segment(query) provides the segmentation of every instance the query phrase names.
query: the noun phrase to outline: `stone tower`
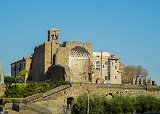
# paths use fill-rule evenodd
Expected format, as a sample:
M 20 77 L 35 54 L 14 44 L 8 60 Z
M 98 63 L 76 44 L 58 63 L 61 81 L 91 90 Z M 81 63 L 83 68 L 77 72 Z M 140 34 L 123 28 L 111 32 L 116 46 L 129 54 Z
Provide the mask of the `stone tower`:
M 51 28 L 53 29 L 49 29 L 48 32 L 48 41 L 53 41 L 59 44 L 59 30 L 55 28 Z
M 60 34 L 58 29 L 54 28 L 52 28 L 48 30 L 48 40 L 42 44 L 38 46 L 36 46 L 34 50 L 33 59 L 31 65 L 31 71 L 30 75 L 31 75 L 33 80 L 36 81 L 43 81 L 45 78 L 45 74 L 48 70 L 49 66 L 50 68 L 51 66 L 56 64 L 56 55 L 58 51 L 59 45 L 60 45 L 59 42 L 59 34 Z
M 4 73 L 2 69 L 2 65 L 0 61 L 0 84 L 4 84 Z

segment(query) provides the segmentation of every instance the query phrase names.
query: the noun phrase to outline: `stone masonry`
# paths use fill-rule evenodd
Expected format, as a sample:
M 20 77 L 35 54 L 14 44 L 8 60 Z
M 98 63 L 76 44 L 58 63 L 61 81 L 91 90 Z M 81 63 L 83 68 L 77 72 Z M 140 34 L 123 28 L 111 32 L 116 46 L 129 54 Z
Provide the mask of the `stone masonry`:
M 120 59 L 117 57 L 107 52 L 93 52 L 93 58 L 94 74 L 93 79 L 97 79 L 97 80 L 92 80 L 97 82 L 99 80 L 98 79 L 102 79 L 105 80 L 105 83 L 117 84 L 121 84 L 121 79 L 120 64 Z
M 22 57 L 24 58 L 20 60 L 13 63 L 11 63 L 11 76 L 18 76 L 20 71 L 24 70 L 29 71 L 30 71 L 30 68 L 32 57 L 30 56 L 26 57 Z
M 44 44 L 40 45 L 35 47 L 34 51 L 33 58 L 31 66 L 31 71 L 30 75 L 34 81 L 41 81 L 47 79 L 55 79 L 57 80 L 64 79 L 68 81 L 72 81 L 77 82 L 81 80 L 82 81 L 88 82 L 88 67 L 90 63 L 92 60 L 92 45 L 91 43 L 71 42 L 63 42 L 63 44 L 60 44 L 59 41 L 59 30 L 55 28 L 48 30 L 48 41 L 44 42 Z M 60 72 L 55 72 L 58 71 Z
M 102 79 L 102 84 L 106 78 L 111 79 L 109 83 L 117 84 L 121 84 L 121 75 L 116 72 L 118 74 L 115 74 L 115 70 L 119 72 L 119 58 L 115 57 L 111 57 L 111 55 L 107 56 L 105 56 L 106 51 L 102 53 L 104 53 L 102 61 L 100 64 L 97 61 L 101 62 L 100 61 L 101 56 L 99 58 L 94 54 L 97 52 L 93 52 L 92 47 L 92 43 L 84 43 L 76 41 L 74 41 L 70 42 L 66 41 L 61 44 L 59 41 L 60 36 L 60 32 L 57 28 L 53 28 L 49 30 L 48 31 L 48 40 L 42 44 L 38 46 L 35 47 L 33 55 L 30 60 L 29 69 L 29 75 L 28 79 L 32 80 L 33 81 L 42 81 L 50 79 L 55 80 L 64 80 L 72 82 L 82 82 L 86 83 L 91 82 L 96 83 L 98 79 Z M 28 61 L 21 60 L 13 63 L 11 65 L 12 76 L 16 76 L 22 69 L 20 66 L 27 63 L 24 63 Z M 100 65 L 100 69 L 103 69 L 99 71 L 96 67 L 98 64 Z M 105 67 L 107 63 L 108 67 Z M 108 63 L 105 62 L 107 61 Z

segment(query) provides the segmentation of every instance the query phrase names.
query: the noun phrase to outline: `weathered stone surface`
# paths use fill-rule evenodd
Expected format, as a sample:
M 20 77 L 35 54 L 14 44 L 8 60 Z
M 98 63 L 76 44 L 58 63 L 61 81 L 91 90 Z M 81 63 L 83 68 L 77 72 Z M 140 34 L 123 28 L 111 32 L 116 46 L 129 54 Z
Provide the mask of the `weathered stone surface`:
M 93 52 L 92 47 L 92 43 L 84 43 L 77 41 L 67 42 L 67 41 L 60 44 L 59 37 L 59 30 L 55 28 L 48 30 L 48 41 L 47 41 L 40 45 L 35 47 L 31 63 L 29 69 L 30 73 L 28 78 L 34 81 L 43 81 L 47 79 L 59 80 L 62 79 L 72 82 L 82 82 L 86 83 L 89 82 L 96 83 L 97 79 L 101 79 L 104 80 L 108 77 L 109 82 L 112 84 L 121 84 L 121 75 L 119 66 L 120 66 L 119 58 L 116 57 L 107 52 Z M 19 60 L 21 61 L 16 62 L 11 65 L 12 67 L 12 71 L 16 76 L 18 72 L 19 73 L 20 69 L 24 69 L 20 67 L 15 67 L 17 63 L 23 65 L 25 61 Z M 97 67 L 97 62 L 99 62 L 99 67 Z M 29 63 L 26 60 L 26 64 Z
M 0 63 L 0 84 L 4 84 L 4 70 L 3 72 L 1 61 Z
M 79 81 L 88 82 L 88 72 L 89 74 L 88 68 L 89 70 L 90 61 L 92 61 L 93 54 L 92 49 L 92 44 L 90 43 L 83 43 L 74 41 L 72 42 L 64 42 L 63 44 L 59 44 L 59 33 L 57 29 L 51 29 L 49 32 L 48 37 L 49 37 L 48 41 L 43 44 L 39 46 L 35 47 L 34 51 L 32 64 L 31 67 L 31 73 L 30 73 L 33 80 L 38 81 L 49 79 L 57 80 L 64 79 L 68 81 L 79 82 Z M 57 38 L 52 38 L 51 39 L 52 35 Z M 56 33 L 57 37 L 55 35 Z M 59 65 L 59 69 L 58 67 Z M 60 67 L 61 65 L 61 69 Z
M 5 92 L 5 88 L 6 90 L 5 85 L 0 85 L 0 97 L 4 96 Z

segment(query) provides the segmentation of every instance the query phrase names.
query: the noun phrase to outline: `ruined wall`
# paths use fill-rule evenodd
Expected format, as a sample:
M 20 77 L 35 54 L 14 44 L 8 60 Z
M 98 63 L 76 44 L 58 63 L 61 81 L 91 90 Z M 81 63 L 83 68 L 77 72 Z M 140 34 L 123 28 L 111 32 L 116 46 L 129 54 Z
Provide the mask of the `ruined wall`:
M 88 69 L 90 65 L 90 61 L 92 61 L 92 44 L 90 43 L 72 42 L 64 42 L 64 43 L 60 45 L 61 46 L 57 48 L 57 52 L 55 58 L 55 65 L 59 65 L 65 68 L 65 75 L 64 73 L 65 80 L 70 81 L 78 82 L 83 81 L 88 81 Z M 57 77 L 53 75 L 52 74 L 52 79 L 54 76 L 57 80 Z M 53 74 L 55 74 L 53 70 L 52 73 Z
M 52 65 L 54 65 L 56 60 L 55 57 L 55 56 L 57 52 L 57 50 L 59 46 L 59 44 L 53 40 L 54 41 L 48 41 L 41 45 L 36 47 L 34 51 L 32 64 L 31 75 L 35 81 L 45 80 L 45 74 L 48 70 L 48 68 Z
M 57 52 L 56 55 L 56 60 L 55 64 L 57 65 L 68 66 L 69 62 L 69 51 L 70 51 L 68 47 L 59 47 Z
M 44 45 L 45 51 L 44 66 L 44 73 L 46 73 L 46 72 L 51 65 L 55 65 L 56 61 L 56 55 L 58 51 L 59 45 L 56 41 L 52 40 L 52 41 L 45 42 Z
M 88 76 L 89 71 L 88 71 L 91 64 L 93 55 L 92 52 L 92 45 L 91 43 L 87 43 L 73 42 L 68 42 L 66 45 L 66 47 L 69 47 L 69 63 L 68 65 L 70 69 L 72 74 L 70 78 L 71 81 L 76 82 L 88 82 L 89 78 Z
M 32 78 L 32 80 L 37 81 L 43 80 L 44 78 L 44 62 L 45 58 L 44 60 L 45 54 L 44 55 L 45 49 L 44 51 L 45 48 L 43 43 L 42 45 L 35 47 L 34 51 L 33 58 L 31 66 L 31 74 L 30 74 Z

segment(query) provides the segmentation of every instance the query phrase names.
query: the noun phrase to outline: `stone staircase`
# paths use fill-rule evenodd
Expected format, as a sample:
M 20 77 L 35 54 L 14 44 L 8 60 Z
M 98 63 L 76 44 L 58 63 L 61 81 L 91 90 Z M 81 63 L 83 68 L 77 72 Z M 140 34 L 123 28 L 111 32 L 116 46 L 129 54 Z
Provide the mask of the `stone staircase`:
M 44 93 L 41 93 L 35 94 L 31 96 L 24 98 L 24 103 L 30 103 L 28 102 L 32 103 L 30 102 L 36 102 L 40 101 L 44 99 L 46 99 L 54 94 L 66 89 L 70 87 L 70 85 L 62 85 L 60 86 L 55 88 Z
M 44 93 L 40 93 L 24 98 L 22 103 L 19 105 L 21 110 L 25 110 L 26 111 L 22 113 L 25 114 L 27 114 L 26 110 L 32 111 L 38 114 L 54 114 L 54 112 L 59 112 L 59 110 L 60 110 L 64 109 L 63 108 L 62 104 L 58 104 L 60 103 L 55 100 L 58 100 L 58 97 L 56 96 L 60 96 L 62 95 L 61 93 L 62 91 L 67 89 L 70 88 L 70 85 L 62 85 L 58 87 Z M 49 102 L 46 101 L 51 98 L 53 100 L 49 100 Z M 61 112 L 60 113 L 55 113 L 58 114 L 63 114 L 61 113 L 62 111 L 60 111 Z M 49 106 L 53 106 L 54 107 L 49 107 Z M 41 105 L 42 104 L 44 105 Z
M 51 114 L 63 114 L 64 113 L 65 105 L 65 101 L 62 101 L 63 95 L 63 91 L 60 92 L 55 94 L 49 97 L 51 98 L 47 99 L 44 99 L 38 102 L 35 102 L 36 105 L 41 107 L 45 107 L 44 108 L 49 110 L 53 113 Z

